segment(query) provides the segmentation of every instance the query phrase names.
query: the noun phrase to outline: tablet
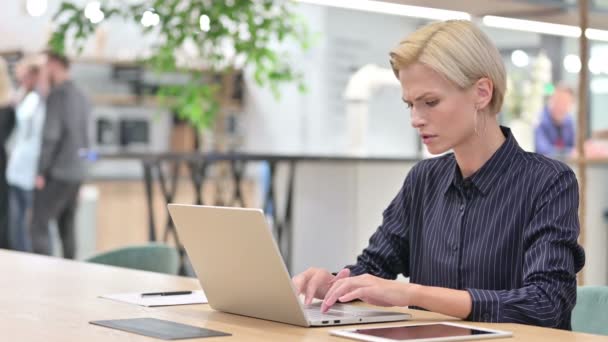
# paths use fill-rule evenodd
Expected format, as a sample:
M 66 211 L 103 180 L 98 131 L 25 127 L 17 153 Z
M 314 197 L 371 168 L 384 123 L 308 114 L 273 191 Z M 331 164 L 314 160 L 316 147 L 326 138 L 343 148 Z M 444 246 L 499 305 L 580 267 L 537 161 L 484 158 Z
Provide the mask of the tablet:
M 329 332 L 333 335 L 350 338 L 363 341 L 380 342 L 409 341 L 424 342 L 455 341 L 485 339 L 508 337 L 512 336 L 511 332 L 476 327 L 453 323 L 441 322 L 439 323 L 417 324 L 412 325 L 388 327 L 366 328 L 347 330 L 335 330 Z

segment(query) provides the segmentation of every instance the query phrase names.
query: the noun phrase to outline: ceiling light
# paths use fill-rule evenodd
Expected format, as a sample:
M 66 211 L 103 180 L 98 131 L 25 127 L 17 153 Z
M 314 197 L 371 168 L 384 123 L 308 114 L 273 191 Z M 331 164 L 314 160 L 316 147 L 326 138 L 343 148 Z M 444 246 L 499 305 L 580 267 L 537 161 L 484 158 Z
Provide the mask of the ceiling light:
M 102 21 L 105 17 L 104 13 L 101 9 L 101 4 L 97 1 L 92 1 L 94 2 L 89 2 L 86 6 L 84 12 L 85 17 L 89 19 L 93 24 L 96 24 Z
M 40 17 L 46 12 L 48 3 L 47 4 L 47 0 L 27 0 L 26 3 L 26 10 L 29 15 L 33 17 Z
M 429 19 L 434 20 L 440 20 L 459 19 L 470 20 L 471 16 L 469 13 L 457 11 L 446 10 L 427 7 L 413 6 L 380 1 L 364 0 L 335 0 L 331 1 L 319 0 L 296 0 L 297 2 L 318 5 L 335 7 L 348 9 L 403 16 Z
M 595 40 L 608 41 L 608 31 L 596 29 L 589 28 L 585 30 L 585 35 L 588 39 L 592 40 Z
M 92 1 L 94 2 L 89 2 L 85 7 L 84 13 L 85 17 L 89 19 L 95 15 L 95 13 L 99 12 L 101 9 L 100 10 L 101 4 L 97 1 Z
M 513 64 L 517 67 L 522 67 L 520 68 L 526 67 L 529 63 L 529 57 L 527 53 L 522 50 L 516 50 L 512 52 L 511 56 L 511 60 Z
M 566 71 L 570 73 L 578 73 L 581 69 L 581 61 L 579 57 L 576 55 L 570 54 L 566 56 L 565 56 L 563 61 L 563 65 Z
M 484 16 L 482 20 L 483 24 L 487 26 L 500 28 L 545 34 L 577 38 L 581 37 L 581 28 L 577 26 L 557 24 L 544 22 L 518 19 L 504 17 L 490 16 Z M 608 31 L 590 28 L 585 29 L 585 35 L 588 39 L 593 40 L 608 41 Z
M 200 16 L 199 21 L 199 25 L 201 30 L 205 32 L 208 32 L 210 29 L 210 18 L 206 15 L 204 14 Z
M 145 27 L 149 27 L 158 25 L 160 21 L 160 18 L 158 14 L 150 10 L 146 10 L 143 14 L 140 23 Z
M 581 29 L 575 26 L 549 23 L 544 22 L 518 19 L 494 16 L 484 16 L 482 20 L 484 25 L 492 27 L 500 28 L 523 31 L 540 33 L 544 34 L 578 38 L 581 34 Z
M 593 57 L 592 56 L 589 60 L 588 65 L 589 70 L 592 74 L 596 75 L 599 75 L 601 72 L 601 66 L 598 59 Z

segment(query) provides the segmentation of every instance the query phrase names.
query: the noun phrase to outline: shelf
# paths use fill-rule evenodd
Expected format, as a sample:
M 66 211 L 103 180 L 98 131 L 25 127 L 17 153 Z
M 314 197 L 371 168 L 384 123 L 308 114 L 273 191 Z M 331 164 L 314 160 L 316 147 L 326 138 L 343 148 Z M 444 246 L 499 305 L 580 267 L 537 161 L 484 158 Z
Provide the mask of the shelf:
M 156 108 L 160 106 L 156 97 L 151 95 L 139 97 L 135 95 L 127 94 L 96 94 L 91 96 L 91 99 L 94 105 L 105 106 L 129 106 L 152 107 Z M 222 111 L 235 111 L 239 112 L 243 110 L 242 106 L 235 101 L 221 101 L 220 103 Z

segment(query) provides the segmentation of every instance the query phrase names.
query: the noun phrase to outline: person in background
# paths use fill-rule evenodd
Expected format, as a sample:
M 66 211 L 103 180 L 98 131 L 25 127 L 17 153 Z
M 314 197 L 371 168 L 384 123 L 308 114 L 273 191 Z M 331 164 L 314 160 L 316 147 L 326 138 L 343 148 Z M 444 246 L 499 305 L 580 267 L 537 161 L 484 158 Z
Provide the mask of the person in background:
M 14 99 L 14 93 L 6 61 L 0 57 L 0 174 L 4 175 L 7 161 L 6 149 L 5 145 L 12 132 L 15 122 L 15 114 L 13 105 Z M 9 237 L 8 226 L 9 222 L 8 185 L 4 176 L 0 177 L 0 248 L 9 248 Z
M 48 227 L 50 219 L 56 219 L 62 244 L 64 258 L 74 259 L 75 253 L 74 220 L 80 186 L 86 177 L 86 160 L 80 156 L 81 151 L 88 148 L 89 141 L 88 134 L 88 124 L 91 108 L 89 101 L 80 89 L 70 79 L 69 61 L 65 56 L 52 52 L 47 52 L 46 72 L 51 88 L 46 103 L 46 115 L 42 137 L 42 144 L 35 191 L 31 229 L 32 237 L 32 246 L 35 253 L 50 255 L 52 250 Z
M 10 248 L 21 251 L 31 251 L 31 240 L 29 232 L 29 224 L 26 219 L 27 214 L 31 212 L 34 186 L 38 165 L 42 131 L 44 122 L 45 109 L 44 86 L 41 82 L 42 62 L 40 56 L 32 56 L 22 60 L 16 67 L 16 73 L 21 86 L 22 97 L 16 108 L 16 124 L 13 143 L 14 147 L 10 154 L 6 174 L 6 178 L 9 186 Z
M 549 156 L 569 156 L 573 149 L 575 144 L 575 130 L 573 118 L 570 113 L 574 102 L 574 91 L 564 84 L 560 84 L 556 88 L 547 105 L 541 113 L 541 117 L 539 125 L 535 128 L 535 149 L 537 153 L 543 154 Z

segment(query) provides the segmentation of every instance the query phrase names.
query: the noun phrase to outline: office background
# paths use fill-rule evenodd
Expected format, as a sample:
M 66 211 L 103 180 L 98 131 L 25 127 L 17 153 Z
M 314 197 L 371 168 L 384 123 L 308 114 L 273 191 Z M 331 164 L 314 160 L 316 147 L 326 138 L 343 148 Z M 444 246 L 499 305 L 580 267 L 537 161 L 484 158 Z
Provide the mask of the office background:
M 308 90 L 300 93 L 296 84 L 281 85 L 279 99 L 268 88 L 256 85 L 251 70 L 246 70 L 229 85 L 242 90 L 219 119 L 223 124 L 211 134 L 197 134 L 167 109 L 139 97 L 130 72 L 137 71 L 140 85 L 153 85 L 161 81 L 150 70 L 134 67 L 134 60 L 145 55 L 155 37 L 142 34 L 142 28 L 118 19 L 102 20 L 80 55 L 69 45 L 67 50 L 73 58 L 72 77 L 94 102 L 90 130 L 93 143 L 89 178 L 81 191 L 77 222 L 79 260 L 115 248 L 149 242 L 153 228 L 155 239 L 176 245 L 164 205 L 167 200 L 155 167 L 151 167 L 152 179 L 146 183 L 144 161 L 159 160 L 162 152 L 182 156 L 197 152 L 234 151 L 244 154 L 235 179 L 235 163 L 213 162 L 206 171 L 202 188 L 203 203 L 231 203 L 236 178 L 240 183 L 241 205 L 261 207 L 278 216 L 268 222 L 276 226 L 286 221 L 288 241 L 281 241 L 283 249 L 289 251 L 289 268 L 294 273 L 313 265 L 335 269 L 352 262 L 380 221 L 382 211 L 399 188 L 404 177 L 417 160 L 428 156 L 410 125 L 408 110 L 402 105 L 398 84 L 389 82 L 373 83 L 382 78 L 379 71 L 360 84 L 349 85 L 356 72 L 369 65 L 388 69 L 388 51 L 404 36 L 430 21 L 399 9 L 398 4 L 421 5 L 421 1 L 387 1 L 375 7 L 344 8 L 345 1 L 303 1 L 294 6 L 294 11 L 302 17 L 315 37 L 311 49 L 304 51 L 291 41 L 279 47 L 290 52 L 290 63 L 303 74 Z M 578 37 L 555 31 L 540 34 L 532 25 L 498 24 L 486 15 L 545 21 L 567 25 L 579 25 L 576 4 L 568 1 L 484 1 L 473 0 L 448 5 L 440 1 L 424 1 L 424 6 L 469 12 L 501 50 L 515 86 L 532 87 L 542 85 L 543 92 L 530 92 L 519 121 L 507 112 L 501 118 L 506 125 L 516 125 L 520 145 L 533 151 L 531 137 L 539 112 L 554 83 L 565 81 L 576 89 L 580 68 Z M 588 133 L 597 147 L 587 168 L 585 246 L 588 256 L 582 283 L 593 285 L 608 285 L 608 190 L 608 171 L 601 139 L 592 139 L 591 133 L 608 129 L 608 71 L 602 63 L 608 55 L 608 43 L 601 33 L 590 39 Z M 10 60 L 43 50 L 52 29 L 51 18 L 59 6 L 59 1 L 22 0 L 3 3 L 0 15 L 0 53 Z M 161 169 L 169 177 L 175 175 L 176 192 L 171 201 L 194 203 L 196 195 L 188 169 L 184 164 L 174 174 L 172 164 L 163 162 Z M 602 1 L 591 1 L 590 27 L 604 30 L 608 8 Z M 363 115 L 346 92 L 349 86 L 368 94 Z M 268 188 L 273 188 L 275 197 L 268 206 Z M 93 2 L 81 0 L 74 3 L 85 6 Z M 380 12 L 388 4 L 391 14 Z M 154 192 L 147 193 L 145 184 L 149 184 Z M 576 121 L 576 107 L 572 114 Z

